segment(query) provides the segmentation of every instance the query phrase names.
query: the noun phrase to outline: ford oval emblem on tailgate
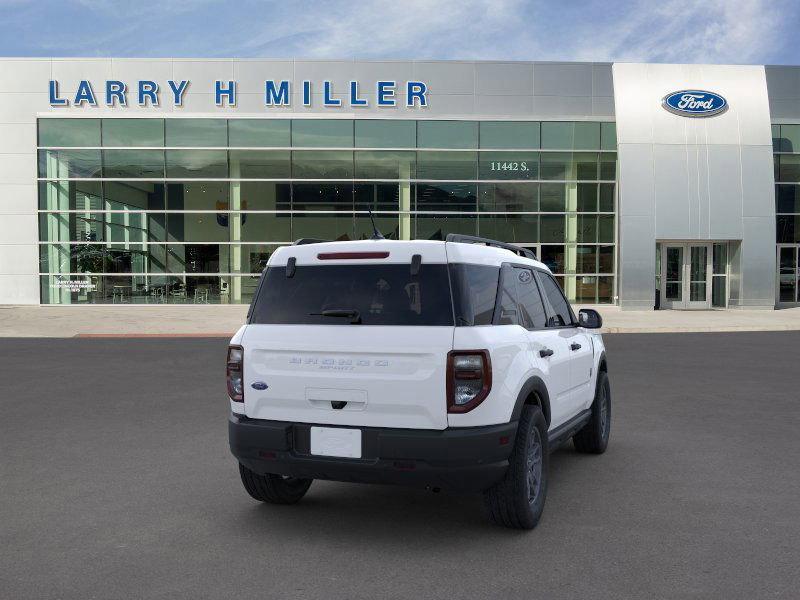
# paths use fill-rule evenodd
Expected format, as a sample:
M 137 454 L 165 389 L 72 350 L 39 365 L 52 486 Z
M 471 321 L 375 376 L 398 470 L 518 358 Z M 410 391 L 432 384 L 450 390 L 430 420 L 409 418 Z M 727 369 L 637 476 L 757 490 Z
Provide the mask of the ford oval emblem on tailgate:
M 258 390 L 265 390 L 269 387 L 268 386 L 267 384 L 261 381 L 256 381 L 251 384 L 251 388 Z

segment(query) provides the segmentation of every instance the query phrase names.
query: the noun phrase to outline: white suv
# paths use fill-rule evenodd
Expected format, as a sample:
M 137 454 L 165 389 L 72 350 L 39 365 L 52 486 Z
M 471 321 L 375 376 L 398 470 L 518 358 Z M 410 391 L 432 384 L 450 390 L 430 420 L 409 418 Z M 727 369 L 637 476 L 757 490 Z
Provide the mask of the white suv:
M 370 240 L 321 243 L 304 239 L 271 255 L 244 325 L 232 338 L 227 359 L 227 380 L 230 399 L 229 439 L 246 491 L 256 500 L 287 505 L 301 499 L 314 479 L 415 485 L 429 488 L 482 492 L 491 520 L 509 527 L 534 528 L 542 513 L 547 489 L 549 452 L 570 438 L 579 452 L 602 453 L 607 446 L 610 427 L 610 392 L 603 342 L 598 332 L 601 316 L 594 310 L 581 310 L 577 319 L 551 272 L 526 249 L 480 238 L 450 234 L 446 241 L 410 241 Z

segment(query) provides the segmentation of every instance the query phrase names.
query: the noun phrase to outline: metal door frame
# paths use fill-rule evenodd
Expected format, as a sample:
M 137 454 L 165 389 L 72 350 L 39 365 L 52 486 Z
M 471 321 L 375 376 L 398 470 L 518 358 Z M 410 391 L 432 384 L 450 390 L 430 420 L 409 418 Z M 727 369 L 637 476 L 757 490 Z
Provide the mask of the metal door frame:
M 661 285 L 662 289 L 661 304 L 661 309 L 686 310 L 711 310 L 713 275 L 713 241 L 659 241 L 661 252 Z M 691 251 L 691 247 L 706 247 L 706 274 L 705 299 L 701 301 L 690 301 Z M 667 262 L 667 248 L 682 248 L 681 283 L 681 301 L 671 301 L 666 299 L 666 290 L 667 280 L 666 276 Z

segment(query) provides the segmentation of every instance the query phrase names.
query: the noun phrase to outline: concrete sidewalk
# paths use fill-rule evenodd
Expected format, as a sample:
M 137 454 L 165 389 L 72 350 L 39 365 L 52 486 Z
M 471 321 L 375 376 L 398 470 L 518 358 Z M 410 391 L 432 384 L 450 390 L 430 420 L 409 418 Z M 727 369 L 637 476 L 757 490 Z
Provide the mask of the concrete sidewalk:
M 230 337 L 246 319 L 247 305 L 160 305 L 90 306 L 0 306 L 0 337 L 147 336 L 191 336 Z M 623 311 L 613 306 L 592 306 L 600 312 L 604 320 L 603 333 L 648 333 L 800 330 L 800 308 L 771 311 L 746 310 L 694 311 Z

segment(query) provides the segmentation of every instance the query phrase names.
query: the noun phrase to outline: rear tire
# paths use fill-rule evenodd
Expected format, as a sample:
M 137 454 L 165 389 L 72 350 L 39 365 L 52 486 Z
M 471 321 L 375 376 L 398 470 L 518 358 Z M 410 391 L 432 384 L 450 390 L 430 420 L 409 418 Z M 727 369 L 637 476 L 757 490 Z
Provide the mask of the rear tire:
M 313 480 L 284 477 L 280 475 L 270 474 L 261 475 L 254 472 L 239 463 L 240 476 L 244 487 L 251 497 L 259 501 L 274 504 L 293 504 L 298 502 L 307 492 Z
M 605 452 L 609 441 L 611 421 L 611 398 L 609 381 L 606 372 L 599 371 L 595 397 L 591 409 L 591 417 L 581 430 L 573 436 L 573 443 L 576 450 L 583 453 L 601 454 Z
M 531 529 L 537 525 L 543 512 L 547 489 L 549 456 L 548 448 L 547 423 L 539 407 L 527 404 L 523 409 L 507 471 L 504 479 L 484 492 L 484 500 L 490 519 L 496 524 L 510 528 Z

